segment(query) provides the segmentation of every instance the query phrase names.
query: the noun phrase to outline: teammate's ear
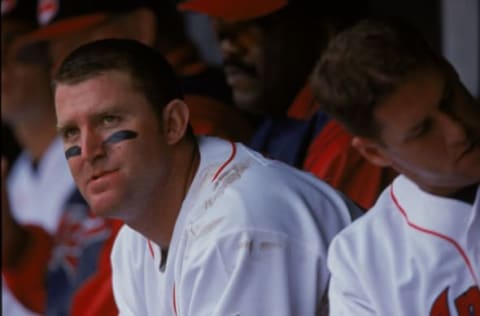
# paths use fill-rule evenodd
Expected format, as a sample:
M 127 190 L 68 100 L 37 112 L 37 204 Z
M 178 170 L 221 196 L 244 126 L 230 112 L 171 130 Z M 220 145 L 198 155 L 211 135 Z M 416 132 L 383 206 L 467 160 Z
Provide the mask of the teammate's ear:
M 178 99 L 174 99 L 167 104 L 163 110 L 163 129 L 166 140 L 168 144 L 174 144 L 182 140 L 186 132 L 189 125 L 189 121 L 190 115 L 188 106 L 182 100 Z
M 368 138 L 357 136 L 353 137 L 351 142 L 352 146 L 358 150 L 365 158 L 373 164 L 382 167 L 386 167 L 391 165 L 391 161 L 386 155 L 384 149 L 376 142 Z

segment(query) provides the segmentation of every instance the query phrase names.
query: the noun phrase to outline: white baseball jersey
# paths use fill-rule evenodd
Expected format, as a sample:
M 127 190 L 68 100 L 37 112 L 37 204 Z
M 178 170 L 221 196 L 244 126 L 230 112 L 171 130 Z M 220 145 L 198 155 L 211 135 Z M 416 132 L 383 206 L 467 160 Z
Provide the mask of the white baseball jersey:
M 34 313 L 30 311 L 21 304 L 12 294 L 6 285 L 6 284 L 2 276 L 2 311 L 1 315 L 6 316 L 34 316 L 39 314 Z
M 48 232 L 53 234 L 56 231 L 59 220 L 64 209 L 64 204 L 76 187 L 68 166 L 65 156 L 62 141 L 58 136 L 51 144 L 39 162 L 35 171 L 33 167 L 32 157 L 28 153 L 23 152 L 16 161 L 9 174 L 7 185 L 8 185 L 8 195 L 13 217 L 21 224 L 34 224 L 40 226 Z
M 473 205 L 457 200 L 432 195 L 420 190 L 418 186 L 404 176 L 399 176 L 382 194 L 374 207 L 364 216 L 340 233 L 333 241 L 329 251 L 328 266 L 332 274 L 329 292 L 331 316 L 352 315 L 358 316 L 367 315 L 406 315 L 471 316 L 480 314 L 480 294 L 479 287 L 480 265 L 480 189 L 477 189 L 475 201 Z
M 311 315 L 320 314 L 326 299 L 326 289 L 329 276 L 325 261 L 327 248 L 334 235 L 362 212 L 342 195 L 310 174 L 299 171 L 280 162 L 269 160 L 240 144 L 235 144 L 215 138 L 201 137 L 199 141 L 201 159 L 199 167 L 181 209 L 175 227 L 167 257 L 166 266 L 162 266 L 162 254 L 158 247 L 134 230 L 124 225 L 116 240 L 112 256 L 114 294 L 121 315 L 221 315 Z

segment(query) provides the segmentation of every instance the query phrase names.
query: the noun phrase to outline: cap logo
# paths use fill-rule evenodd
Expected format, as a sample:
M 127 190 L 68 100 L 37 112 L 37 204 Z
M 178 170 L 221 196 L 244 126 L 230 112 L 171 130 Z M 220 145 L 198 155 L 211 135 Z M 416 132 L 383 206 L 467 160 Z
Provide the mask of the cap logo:
M 46 25 L 51 22 L 58 12 L 59 7 L 58 0 L 40 0 L 38 3 L 37 12 L 37 16 L 38 22 L 41 26 Z
M 2 16 L 7 13 L 11 12 L 16 6 L 17 2 L 16 0 L 2 0 L 1 3 L 1 12 Z

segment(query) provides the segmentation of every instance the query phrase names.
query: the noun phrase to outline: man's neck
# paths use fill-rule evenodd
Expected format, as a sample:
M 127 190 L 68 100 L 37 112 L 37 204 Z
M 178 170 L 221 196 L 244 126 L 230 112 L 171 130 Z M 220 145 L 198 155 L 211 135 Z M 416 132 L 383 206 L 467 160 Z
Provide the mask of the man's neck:
M 168 248 L 173 234 L 174 228 L 182 206 L 192 183 L 198 168 L 200 159 L 200 154 L 196 144 L 191 147 L 189 142 L 188 144 L 180 145 L 183 147 L 173 159 L 176 163 L 174 167 L 169 171 L 171 175 L 166 185 L 161 188 L 161 192 L 152 199 L 149 203 L 150 207 L 149 210 L 144 209 L 142 213 L 136 213 L 135 219 L 125 221 L 129 226 L 159 246 L 164 249 Z M 138 209 L 131 211 L 138 212 Z
M 476 193 L 480 184 L 478 183 L 477 183 L 464 188 L 463 188 L 452 195 L 452 198 L 458 200 L 465 202 L 472 205 L 474 204 L 476 196 Z

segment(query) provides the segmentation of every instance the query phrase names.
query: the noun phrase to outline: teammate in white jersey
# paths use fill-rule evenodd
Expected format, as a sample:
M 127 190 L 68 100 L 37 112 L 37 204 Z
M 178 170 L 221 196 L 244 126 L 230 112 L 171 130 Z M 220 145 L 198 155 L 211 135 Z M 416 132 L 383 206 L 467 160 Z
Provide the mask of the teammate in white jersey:
M 49 70 L 47 61 L 41 58 L 41 50 L 34 50 L 30 56 L 21 56 L 24 58 L 12 58 L 13 43 L 26 33 L 34 29 L 36 2 L 32 1 L 11 1 L 1 0 L 1 33 L 2 65 L 1 108 L 2 121 L 11 128 L 22 149 L 18 158 L 14 161 L 8 161 L 2 157 L 2 203 L 6 203 L 7 198 L 10 208 L 2 204 L 2 315 L 13 315 L 17 316 L 36 315 L 22 297 L 22 302 L 18 301 L 18 292 L 10 293 L 13 285 L 4 278 L 3 273 L 9 266 L 18 266 L 27 244 L 29 234 L 24 225 L 35 225 L 52 234 L 56 231 L 62 214 L 66 207 L 68 199 L 75 191 L 75 185 L 64 158 L 61 140 L 56 137 L 53 99 L 49 83 Z M 33 294 L 30 278 L 28 294 Z M 27 260 L 39 262 L 38 258 L 30 258 Z M 10 168 L 7 179 L 7 164 Z
M 345 125 L 355 136 L 351 142 L 367 158 L 378 165 L 391 166 L 401 174 L 382 194 L 372 209 L 363 217 L 335 237 L 329 250 L 328 266 L 332 274 L 329 293 L 332 315 L 469 315 L 480 315 L 480 190 L 480 106 L 464 87 L 451 65 L 428 45 L 417 30 L 400 21 L 380 21 L 371 20 L 362 22 L 333 40 L 317 65 L 313 77 L 313 83 L 318 99 L 328 107 L 328 111 Z
M 58 124 L 74 179 L 96 214 L 120 218 L 126 223 L 116 240 L 112 256 L 114 293 L 121 315 L 304 315 L 327 314 L 326 290 L 329 276 L 325 261 L 327 248 L 334 235 L 362 212 L 346 198 L 313 176 L 278 162 L 269 160 L 240 144 L 209 137 L 194 138 L 188 123 L 188 107 L 183 101 L 171 68 L 165 60 L 153 50 L 137 42 L 128 40 L 103 40 L 80 47 L 65 59 L 56 76 L 55 98 Z

